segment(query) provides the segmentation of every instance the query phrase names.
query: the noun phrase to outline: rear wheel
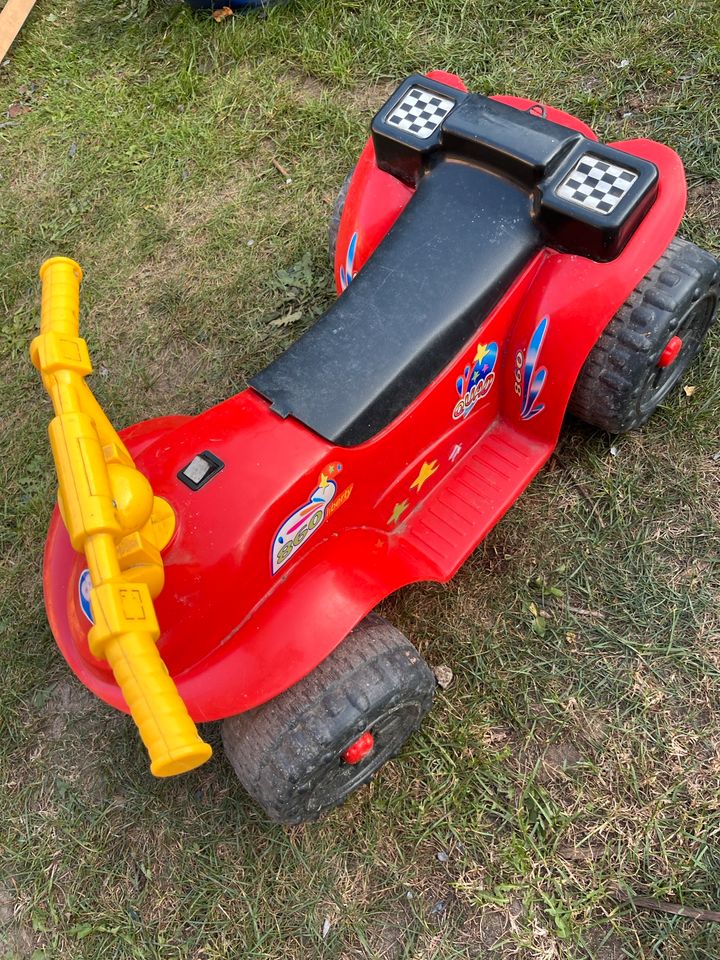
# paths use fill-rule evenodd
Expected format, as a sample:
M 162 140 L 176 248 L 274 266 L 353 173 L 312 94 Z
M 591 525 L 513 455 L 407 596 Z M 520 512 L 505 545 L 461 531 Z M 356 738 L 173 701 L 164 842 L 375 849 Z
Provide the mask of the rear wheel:
M 581 419 L 612 433 L 621 433 L 642 426 L 677 384 L 695 357 L 716 315 L 720 290 L 720 266 L 714 257 L 689 242 L 675 238 L 653 268 L 641 281 L 607 327 L 586 360 L 576 384 L 568 409 Z
M 354 171 L 354 168 L 347 175 L 342 185 L 334 205 L 328 229 L 328 254 L 332 268 L 334 268 L 336 249 L 340 223 L 350 185 Z
M 309 675 L 282 694 L 258 708 L 222 722 L 222 737 L 225 751 L 241 783 L 273 821 L 292 824 L 315 819 L 325 811 L 343 802 L 357 788 L 368 781 L 386 761 L 398 752 L 431 707 L 435 684 L 434 676 L 418 652 L 400 632 L 377 615 L 371 614 Z

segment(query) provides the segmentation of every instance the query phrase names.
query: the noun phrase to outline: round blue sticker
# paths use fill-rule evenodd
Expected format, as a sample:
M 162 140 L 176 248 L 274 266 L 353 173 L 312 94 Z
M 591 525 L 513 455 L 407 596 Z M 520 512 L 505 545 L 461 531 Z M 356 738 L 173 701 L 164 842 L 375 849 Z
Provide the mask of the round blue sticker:
M 94 620 L 92 614 L 90 602 L 90 594 L 92 587 L 90 576 L 89 569 L 84 569 L 80 575 L 78 584 L 79 600 L 82 611 L 90 623 L 94 625 Z

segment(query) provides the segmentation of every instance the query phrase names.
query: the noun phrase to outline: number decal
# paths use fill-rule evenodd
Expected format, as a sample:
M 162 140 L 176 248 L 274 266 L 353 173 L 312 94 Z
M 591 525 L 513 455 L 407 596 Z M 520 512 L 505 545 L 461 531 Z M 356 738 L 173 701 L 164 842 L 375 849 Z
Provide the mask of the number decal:
M 346 501 L 353 485 L 344 490 L 336 503 L 333 502 L 337 491 L 336 479 L 342 470 L 342 463 L 329 463 L 321 472 L 318 479 L 318 486 L 313 490 L 308 499 L 287 518 L 277 531 L 272 544 L 271 558 L 272 574 L 274 575 L 293 557 L 319 528 L 335 507 Z

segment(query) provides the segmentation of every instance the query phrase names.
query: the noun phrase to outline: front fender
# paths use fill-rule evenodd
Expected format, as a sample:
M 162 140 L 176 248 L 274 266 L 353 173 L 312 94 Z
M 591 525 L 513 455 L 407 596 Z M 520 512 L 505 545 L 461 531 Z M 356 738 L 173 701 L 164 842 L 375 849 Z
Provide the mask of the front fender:
M 366 529 L 351 529 L 322 541 L 290 575 L 280 577 L 274 589 L 208 657 L 172 676 L 194 722 L 215 721 L 256 707 L 287 689 L 313 670 L 380 601 L 402 586 L 424 578 L 422 566 L 407 550 L 401 550 L 387 535 Z M 123 712 L 129 712 L 121 692 L 108 670 L 90 669 L 77 645 L 70 641 L 81 627 L 69 622 L 68 590 L 75 590 L 75 579 L 52 576 L 50 570 L 73 569 L 76 557 L 57 509 L 52 519 L 47 542 L 44 585 L 49 620 L 58 643 L 71 668 L 98 697 Z
M 374 607 L 392 592 L 421 578 L 417 559 L 377 531 L 358 528 L 344 531 L 342 537 L 333 536 L 318 545 L 292 576 L 278 582 L 277 586 L 237 629 L 208 657 L 174 679 L 193 719 L 198 722 L 216 720 L 251 709 L 276 696 L 296 683 L 315 668 Z

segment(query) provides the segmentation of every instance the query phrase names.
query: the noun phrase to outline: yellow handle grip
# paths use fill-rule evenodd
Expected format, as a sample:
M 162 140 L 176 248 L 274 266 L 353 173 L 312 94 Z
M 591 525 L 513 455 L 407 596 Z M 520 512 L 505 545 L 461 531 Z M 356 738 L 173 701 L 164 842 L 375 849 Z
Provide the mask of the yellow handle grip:
M 163 513 L 166 527 L 170 506 L 155 499 L 146 478 L 137 471 L 128 452 L 83 379 L 92 370 L 85 342 L 79 336 L 79 289 L 83 270 L 71 259 L 56 257 L 43 263 L 40 272 L 42 284 L 41 332 L 31 345 L 31 357 L 52 400 L 56 416 L 50 426 L 50 439 L 59 482 L 58 501 L 74 549 L 85 552 L 92 584 L 90 602 L 95 624 L 87 637 L 92 654 L 108 661 L 150 756 L 152 773 L 159 777 L 183 773 L 205 762 L 213 754 L 210 746 L 203 742 L 156 647 L 159 631 L 149 587 L 159 590 L 162 580 L 161 544 L 153 543 L 153 518 Z M 139 543 L 132 541 L 134 552 L 140 551 L 148 562 L 125 575 L 118 552 L 118 544 L 140 534 Z
M 158 777 L 172 776 L 194 768 L 209 759 L 212 753 L 210 745 L 202 741 L 182 701 L 152 638 L 148 633 L 130 632 L 106 643 L 105 654 L 151 759 L 151 772 Z
M 41 334 L 53 332 L 77 337 L 79 332 L 79 290 L 83 275 L 80 265 L 72 259 L 63 257 L 54 257 L 45 261 L 41 266 L 39 273 L 42 287 L 41 302 Z

